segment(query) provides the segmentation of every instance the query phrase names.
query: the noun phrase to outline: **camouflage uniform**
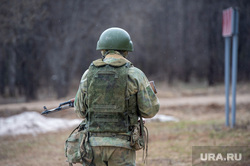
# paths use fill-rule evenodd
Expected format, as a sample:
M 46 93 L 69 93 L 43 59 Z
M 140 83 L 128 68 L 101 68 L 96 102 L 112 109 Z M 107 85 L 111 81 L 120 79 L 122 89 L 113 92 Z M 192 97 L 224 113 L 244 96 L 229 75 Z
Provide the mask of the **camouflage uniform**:
M 119 137 L 101 136 L 103 137 L 93 135 L 89 139 L 90 143 L 93 148 L 94 156 L 94 163 L 99 166 L 106 164 L 110 166 L 114 165 L 115 166 L 124 165 L 129 166 L 135 165 L 135 150 L 130 147 L 130 142 L 126 139 Z M 128 73 L 127 87 L 126 96 L 136 96 L 135 99 L 136 107 L 140 113 L 142 117 L 146 118 L 150 118 L 156 115 L 159 109 L 159 103 L 158 99 L 151 89 L 149 82 L 144 73 L 139 69 L 133 66 L 129 68 Z M 78 91 L 76 95 L 75 101 L 74 105 L 76 114 L 81 118 L 85 118 L 87 109 L 87 94 L 88 96 L 87 88 L 88 90 L 87 78 L 89 70 L 86 70 L 81 79 Z M 105 63 L 115 65 L 122 60 L 129 61 L 118 52 L 107 54 L 103 60 Z M 138 115 L 135 115 L 137 122 Z M 125 134 L 130 135 L 129 131 L 128 133 L 122 133 Z

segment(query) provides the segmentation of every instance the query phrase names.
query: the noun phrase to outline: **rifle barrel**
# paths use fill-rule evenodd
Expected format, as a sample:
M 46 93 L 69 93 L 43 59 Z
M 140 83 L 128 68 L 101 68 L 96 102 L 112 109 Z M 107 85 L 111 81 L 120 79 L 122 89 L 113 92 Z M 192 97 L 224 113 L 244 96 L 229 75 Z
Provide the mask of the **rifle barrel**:
M 67 106 L 59 106 L 59 107 L 48 110 L 47 109 L 41 113 L 42 115 L 47 114 L 54 113 L 52 112 L 57 112 L 62 110 L 67 109 L 71 107 L 70 105 L 65 105 Z
M 56 108 L 54 108 L 49 110 L 45 107 L 47 106 L 44 106 L 44 111 L 41 113 L 42 115 L 47 114 L 54 112 L 60 111 L 66 109 L 71 108 L 69 107 L 74 107 L 74 100 L 76 99 L 73 98 L 65 102 L 58 104 L 60 105 Z

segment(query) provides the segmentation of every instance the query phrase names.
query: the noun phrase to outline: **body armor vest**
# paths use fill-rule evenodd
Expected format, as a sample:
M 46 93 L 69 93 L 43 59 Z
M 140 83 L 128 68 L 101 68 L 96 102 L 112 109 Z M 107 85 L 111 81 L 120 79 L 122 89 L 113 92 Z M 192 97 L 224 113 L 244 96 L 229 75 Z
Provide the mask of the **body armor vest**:
M 114 65 L 108 64 L 100 60 L 98 60 L 93 62 L 89 68 L 87 79 L 88 94 L 87 99 L 87 105 L 88 107 L 87 112 L 88 126 L 90 132 L 102 132 L 121 133 L 128 132 L 130 124 L 128 106 L 128 98 L 126 98 L 127 84 L 128 74 L 128 70 L 132 63 L 122 60 Z

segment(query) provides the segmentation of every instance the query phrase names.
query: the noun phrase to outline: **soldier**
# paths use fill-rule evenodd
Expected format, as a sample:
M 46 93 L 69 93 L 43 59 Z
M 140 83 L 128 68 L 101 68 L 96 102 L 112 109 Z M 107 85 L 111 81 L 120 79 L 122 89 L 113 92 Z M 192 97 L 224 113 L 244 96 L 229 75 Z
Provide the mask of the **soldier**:
M 124 30 L 120 28 L 109 28 L 102 33 L 97 44 L 97 50 L 101 50 L 102 58 L 92 62 L 88 70 L 85 71 L 82 77 L 76 97 L 74 105 L 76 114 L 80 117 L 86 119 L 87 123 L 87 128 L 89 135 L 89 140 L 93 153 L 93 163 L 97 166 L 135 166 L 136 153 L 135 148 L 131 146 L 131 133 L 133 129 L 138 123 L 138 117 L 141 116 L 144 118 L 151 118 L 156 115 L 159 109 L 159 102 L 151 87 L 147 78 L 141 70 L 133 66 L 131 62 L 126 59 L 128 52 L 133 52 L 133 44 L 129 34 Z

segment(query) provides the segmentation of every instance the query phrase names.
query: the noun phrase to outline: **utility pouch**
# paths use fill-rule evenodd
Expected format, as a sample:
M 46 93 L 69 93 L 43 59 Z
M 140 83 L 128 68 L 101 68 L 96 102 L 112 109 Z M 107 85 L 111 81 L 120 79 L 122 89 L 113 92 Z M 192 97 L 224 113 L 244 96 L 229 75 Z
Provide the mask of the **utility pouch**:
M 143 159 L 145 164 L 146 162 L 148 150 L 148 130 L 144 124 L 144 123 L 141 116 L 138 117 L 140 117 L 140 121 L 139 119 L 138 124 L 133 125 L 133 128 L 131 134 L 131 140 L 130 145 L 133 149 L 137 151 L 138 150 L 143 149 Z
M 77 163 L 84 163 L 88 166 L 89 166 L 92 164 L 93 156 L 92 148 L 91 147 L 88 140 L 88 133 L 86 128 L 85 127 L 86 124 L 84 120 L 78 127 L 74 129 L 65 142 L 65 155 L 67 158 L 67 163 L 68 161 L 70 166 L 71 165 Z
M 141 128 L 139 124 L 135 124 L 137 125 L 133 125 L 133 128 L 131 134 L 131 140 L 130 145 L 133 149 L 138 150 L 142 149 L 143 148 L 144 148 L 145 141 L 142 135 L 141 134 Z

